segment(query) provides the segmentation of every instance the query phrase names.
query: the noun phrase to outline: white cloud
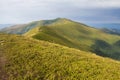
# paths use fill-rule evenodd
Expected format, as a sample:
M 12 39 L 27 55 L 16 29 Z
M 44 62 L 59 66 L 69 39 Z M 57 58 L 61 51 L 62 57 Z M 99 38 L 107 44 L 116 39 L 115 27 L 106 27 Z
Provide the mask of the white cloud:
M 109 8 L 107 9 L 116 8 L 120 8 L 120 0 L 0 0 L 0 23 L 9 23 L 7 22 L 11 23 L 26 22 L 33 20 L 37 20 L 47 18 L 63 17 L 67 17 L 69 18 L 79 16 L 90 16 L 91 14 L 91 12 L 90 14 L 88 10 L 88 14 L 86 11 L 84 12 L 85 9 L 89 9 L 104 8 L 102 9 Z
M 40 7 L 45 6 L 43 7 L 48 6 L 49 6 L 49 7 L 53 5 L 56 5 L 57 3 L 57 6 L 63 6 L 68 5 L 75 6 L 81 8 L 89 8 L 100 7 L 101 9 L 101 7 L 105 8 L 114 7 L 120 7 L 120 0 L 0 0 L 0 6 L 5 7 L 16 7 L 14 6 L 19 7 L 32 7 L 39 6 Z
M 83 8 L 120 8 L 120 0 L 70 0 L 70 3 L 73 4 L 78 7 Z

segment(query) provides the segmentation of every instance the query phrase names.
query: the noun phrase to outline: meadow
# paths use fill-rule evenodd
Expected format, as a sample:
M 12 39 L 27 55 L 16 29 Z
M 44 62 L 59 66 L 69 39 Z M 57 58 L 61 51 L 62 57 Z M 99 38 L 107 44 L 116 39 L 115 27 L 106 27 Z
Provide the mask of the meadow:
M 59 45 L 60 44 L 50 43 L 46 41 L 37 40 L 16 35 L 0 34 L 0 48 L 1 52 L 0 54 L 2 58 L 1 57 L 2 61 L 4 59 L 5 60 L 3 65 L 0 65 L 0 70 L 1 70 L 0 74 L 4 72 L 0 78 L 3 80 L 4 80 L 6 76 L 6 80 L 120 80 L 120 62 L 108 58 L 104 58 L 96 55 L 94 53 L 88 52 L 83 51 Z M 1 61 L 0 64 L 2 63 Z

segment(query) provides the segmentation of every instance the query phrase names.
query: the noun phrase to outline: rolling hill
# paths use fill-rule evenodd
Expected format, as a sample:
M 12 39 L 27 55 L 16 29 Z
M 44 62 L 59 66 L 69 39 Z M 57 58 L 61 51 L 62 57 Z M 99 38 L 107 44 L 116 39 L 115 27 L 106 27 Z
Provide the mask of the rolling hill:
M 120 36 L 116 35 L 113 35 L 106 32 L 102 30 L 87 26 L 87 25 L 81 23 L 75 22 L 71 20 L 64 18 L 58 18 L 56 19 L 50 20 L 46 20 L 36 21 L 32 22 L 21 27 L 12 29 L 12 32 L 10 29 L 6 29 L 2 31 L 4 32 L 11 33 L 21 34 L 27 37 L 31 37 L 35 39 L 47 41 L 54 43 L 60 44 L 66 46 L 73 48 L 79 49 L 81 50 L 88 51 L 96 53 L 96 54 L 101 56 L 108 57 L 115 59 L 120 60 L 120 51 L 119 46 L 113 45 L 116 43 L 120 40 Z
M 95 53 L 87 52 L 83 51 L 71 48 L 70 48 L 56 44 L 47 42 L 45 41 L 37 40 L 17 35 L 0 34 L 0 76 L 1 74 L 0 79 L 5 80 L 100 80 L 120 80 L 120 63 L 119 61 L 115 61 L 111 59 L 101 57 L 94 54 Z
M 111 57 L 111 58 L 119 60 L 120 58 L 120 52 L 119 47 L 114 45 L 116 42 L 120 40 L 120 36 L 109 34 L 99 29 L 94 28 L 87 26 L 87 25 L 72 21 L 68 19 L 62 18 L 58 18 L 60 19 L 55 19 L 54 22 L 50 23 L 49 25 L 41 26 L 39 25 L 25 33 L 24 36 L 32 37 L 39 40 L 43 40 L 51 42 L 60 44 L 66 46 L 82 50 L 86 51 L 90 51 L 96 53 L 98 55 L 107 57 Z

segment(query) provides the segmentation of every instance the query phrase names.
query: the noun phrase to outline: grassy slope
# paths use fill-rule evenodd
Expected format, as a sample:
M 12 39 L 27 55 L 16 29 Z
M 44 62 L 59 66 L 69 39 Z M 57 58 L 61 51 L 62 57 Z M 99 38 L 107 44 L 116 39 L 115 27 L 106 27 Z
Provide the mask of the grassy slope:
M 6 60 L 6 62 L 2 70 L 0 67 L 1 71 L 6 70 L 7 78 L 9 80 L 52 80 L 61 80 L 59 79 L 66 80 L 87 80 L 100 80 L 119 80 L 120 78 L 120 62 L 115 61 L 110 59 L 100 57 L 90 53 L 70 48 L 69 48 L 55 44 L 43 41 L 38 41 L 31 39 L 27 39 L 24 37 L 19 36 L 15 35 L 10 35 L 0 34 L 0 48 L 2 51 L 2 58 L 3 56 Z
M 98 55 L 111 57 L 115 59 L 120 59 L 120 50 L 117 48 L 120 48 L 112 45 L 117 41 L 120 40 L 120 37 L 116 35 L 106 34 L 108 33 L 103 32 L 100 30 L 86 26 L 86 25 L 78 23 L 65 19 L 60 19 L 55 22 L 51 24 L 44 26 L 39 26 L 34 29 L 31 30 L 24 34 L 26 36 L 31 36 L 32 34 L 33 38 L 35 38 L 41 40 L 45 40 L 51 42 L 57 43 L 67 46 L 75 48 L 80 49 L 87 51 L 92 51 L 97 53 Z M 116 53 L 118 54 L 115 54 Z

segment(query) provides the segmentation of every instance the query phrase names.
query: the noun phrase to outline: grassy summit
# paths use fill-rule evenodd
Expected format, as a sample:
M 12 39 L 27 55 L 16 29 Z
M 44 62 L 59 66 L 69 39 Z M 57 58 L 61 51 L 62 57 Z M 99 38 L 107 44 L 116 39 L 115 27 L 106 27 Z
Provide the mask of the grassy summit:
M 120 36 L 114 35 L 109 34 L 104 32 L 101 30 L 93 28 L 83 24 L 72 21 L 67 19 L 61 18 L 53 20 L 47 20 L 49 21 L 45 23 L 50 23 L 42 26 L 40 25 L 38 25 L 34 28 L 30 30 L 26 33 L 23 35 L 27 36 L 32 37 L 36 39 L 43 40 L 51 42 L 60 44 L 66 46 L 70 47 L 75 48 L 86 51 L 90 51 L 94 52 L 99 55 L 102 56 L 110 57 L 116 59 L 120 60 L 120 50 L 117 48 L 120 48 L 119 46 L 114 45 L 116 42 L 120 40 Z
M 59 44 L 73 48 L 75 48 L 81 50 L 93 52 L 98 55 L 106 57 L 109 57 L 115 59 L 120 60 L 120 46 L 116 45 L 120 40 L 120 36 L 116 35 L 109 34 L 102 30 L 90 27 L 81 23 L 75 22 L 71 20 L 64 18 L 56 18 L 58 19 L 48 20 L 35 21 L 28 24 L 10 27 L 11 28 L 2 29 L 3 32 L 11 33 L 15 34 L 23 34 L 25 36 L 34 38 L 40 40 L 48 41 L 50 42 Z
M 62 46 L 57 44 L 51 43 L 44 41 L 40 41 L 20 36 L 14 35 L 12 35 L 0 34 L 0 60 L 1 58 L 0 65 L 0 74 L 3 74 L 0 77 L 3 80 L 4 80 L 6 76 L 7 80 L 100 80 L 120 80 L 120 62 L 115 61 L 107 58 L 103 58 L 95 55 L 95 54 L 89 52 L 85 52 L 80 50 L 75 49 Z M 1 63 L 5 62 L 4 63 L 4 64 Z

